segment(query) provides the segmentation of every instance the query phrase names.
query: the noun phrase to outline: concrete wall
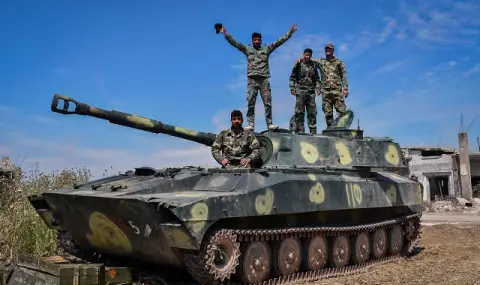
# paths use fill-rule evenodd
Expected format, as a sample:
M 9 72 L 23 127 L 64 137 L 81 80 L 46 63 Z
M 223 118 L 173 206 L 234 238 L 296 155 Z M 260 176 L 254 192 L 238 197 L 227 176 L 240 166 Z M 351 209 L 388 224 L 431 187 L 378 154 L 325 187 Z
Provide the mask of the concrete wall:
M 410 159 L 409 166 L 410 173 L 416 175 L 421 183 L 423 184 L 424 192 L 423 201 L 430 201 L 430 184 L 428 178 L 432 176 L 447 176 L 449 185 L 448 194 L 449 195 L 454 197 L 457 190 L 455 186 L 458 183 L 455 178 L 456 170 L 454 159 L 451 154 L 444 154 L 437 156 L 433 156 L 423 157 L 420 150 L 410 149 L 405 151 L 405 156 Z
M 474 177 L 480 177 L 480 161 L 476 161 L 474 162 L 470 162 L 470 168 L 471 176 Z

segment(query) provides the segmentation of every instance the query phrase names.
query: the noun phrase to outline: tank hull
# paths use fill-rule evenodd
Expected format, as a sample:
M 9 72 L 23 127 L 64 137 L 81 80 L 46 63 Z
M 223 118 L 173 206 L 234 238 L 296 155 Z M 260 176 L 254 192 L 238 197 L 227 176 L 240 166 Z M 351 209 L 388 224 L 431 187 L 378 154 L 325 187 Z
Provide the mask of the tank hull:
M 395 174 L 383 172 L 324 171 L 303 169 L 276 169 L 251 170 L 219 169 L 200 170 L 184 169 L 168 177 L 154 175 L 142 176 L 130 175 L 108 178 L 72 188 L 63 188 L 31 198 L 32 203 L 47 225 L 59 231 L 69 233 L 79 248 L 113 256 L 127 257 L 173 267 L 185 267 L 184 252 L 199 251 L 208 234 L 218 229 L 263 230 L 344 226 L 345 227 L 381 222 L 422 213 L 422 190 L 418 183 Z

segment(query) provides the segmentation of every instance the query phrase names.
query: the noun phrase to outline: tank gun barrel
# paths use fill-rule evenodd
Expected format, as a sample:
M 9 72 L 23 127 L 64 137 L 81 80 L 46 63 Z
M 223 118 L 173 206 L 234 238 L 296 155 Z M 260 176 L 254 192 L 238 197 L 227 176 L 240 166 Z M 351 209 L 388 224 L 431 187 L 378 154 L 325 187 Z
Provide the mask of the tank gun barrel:
M 207 146 L 211 146 L 216 138 L 216 134 L 195 131 L 165 124 L 159 121 L 135 115 L 114 110 L 110 111 L 85 104 L 69 97 L 58 94 L 55 94 L 52 100 L 51 109 L 54 112 L 66 115 L 74 114 L 78 115 L 89 116 L 109 121 L 111 123 L 158 134 L 166 134 L 175 137 L 181 138 L 203 144 Z M 73 110 L 69 110 L 70 104 L 74 103 L 75 107 Z M 63 107 L 58 107 L 59 102 L 63 100 Z

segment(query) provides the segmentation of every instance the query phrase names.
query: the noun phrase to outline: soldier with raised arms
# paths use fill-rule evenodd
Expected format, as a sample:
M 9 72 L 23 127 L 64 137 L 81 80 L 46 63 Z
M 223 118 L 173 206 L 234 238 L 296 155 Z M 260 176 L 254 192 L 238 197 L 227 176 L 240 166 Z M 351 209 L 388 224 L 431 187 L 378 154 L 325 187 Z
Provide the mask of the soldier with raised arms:
M 272 52 L 288 40 L 297 29 L 295 23 L 288 32 L 280 38 L 271 44 L 262 46 L 262 34 L 255 32 L 252 35 L 252 45 L 247 46 L 235 40 L 227 31 L 223 25 L 221 27 L 218 31 L 225 35 L 226 40 L 233 46 L 242 52 L 247 58 L 247 83 L 248 92 L 247 101 L 248 106 L 246 115 L 248 124 L 247 129 L 253 131 L 254 129 L 255 113 L 255 107 L 258 90 L 260 92 L 265 110 L 265 118 L 268 129 L 273 130 L 278 129 L 278 126 L 274 125 L 272 121 L 272 100 L 270 82 L 269 57 Z
M 231 127 L 228 129 L 222 130 L 217 136 L 211 148 L 211 152 L 214 159 L 224 167 L 235 168 L 251 168 L 251 161 L 260 158 L 261 152 L 260 144 L 254 134 L 249 130 L 242 127 L 243 116 L 240 110 L 233 110 L 231 113 Z

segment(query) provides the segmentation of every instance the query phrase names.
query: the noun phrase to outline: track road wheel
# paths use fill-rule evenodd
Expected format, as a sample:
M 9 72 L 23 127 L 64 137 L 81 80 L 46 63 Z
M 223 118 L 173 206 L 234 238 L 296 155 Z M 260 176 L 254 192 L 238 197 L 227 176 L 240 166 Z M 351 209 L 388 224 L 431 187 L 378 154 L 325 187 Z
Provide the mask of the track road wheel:
M 215 280 L 219 280 L 222 281 L 230 279 L 230 276 L 235 273 L 237 265 L 239 264 L 240 248 L 240 243 L 236 241 L 237 236 L 228 230 L 220 230 L 211 237 L 210 243 L 207 247 L 207 257 L 206 264 L 209 270 L 209 273 L 213 275 Z
M 245 283 L 259 283 L 268 279 L 270 275 L 271 267 L 271 249 L 269 243 L 257 241 L 242 245 L 242 253 L 240 257 L 240 267 L 239 273 L 241 280 Z
M 340 236 L 338 236 L 333 238 L 333 242 L 331 244 L 330 254 L 329 259 L 330 265 L 333 267 L 343 267 L 348 265 L 349 264 L 350 256 L 350 241 L 348 236 L 344 235 Z
M 306 268 L 311 271 L 318 270 L 325 268 L 327 264 L 328 260 L 328 247 L 326 238 L 323 236 L 316 236 L 309 239 L 305 240 L 304 244 L 305 252 L 305 259 L 304 263 Z
M 352 260 L 353 264 L 361 264 L 365 262 L 369 259 L 371 251 L 371 244 L 369 236 L 367 232 L 363 232 L 361 233 L 360 233 L 356 236 L 352 238 Z
M 300 241 L 296 238 L 291 237 L 280 241 L 276 243 L 273 251 L 274 257 L 274 270 L 276 275 L 281 276 L 286 276 L 295 273 L 300 269 L 302 258 L 302 249 Z
M 388 234 L 388 251 L 391 255 L 395 255 L 399 254 L 402 250 L 404 246 L 404 237 L 402 229 L 400 225 L 396 225 L 389 229 Z
M 375 231 L 372 238 L 372 250 L 373 256 L 377 259 L 381 258 L 385 256 L 387 252 L 387 237 L 386 232 L 384 228 L 380 228 Z

